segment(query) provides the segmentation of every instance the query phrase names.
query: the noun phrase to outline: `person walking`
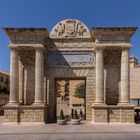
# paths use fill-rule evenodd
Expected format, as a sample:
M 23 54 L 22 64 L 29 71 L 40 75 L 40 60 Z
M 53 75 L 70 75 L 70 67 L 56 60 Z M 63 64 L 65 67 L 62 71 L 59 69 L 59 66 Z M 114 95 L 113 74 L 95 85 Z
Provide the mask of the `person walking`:
M 80 110 L 80 114 L 81 118 L 83 117 L 83 113 L 81 108 Z

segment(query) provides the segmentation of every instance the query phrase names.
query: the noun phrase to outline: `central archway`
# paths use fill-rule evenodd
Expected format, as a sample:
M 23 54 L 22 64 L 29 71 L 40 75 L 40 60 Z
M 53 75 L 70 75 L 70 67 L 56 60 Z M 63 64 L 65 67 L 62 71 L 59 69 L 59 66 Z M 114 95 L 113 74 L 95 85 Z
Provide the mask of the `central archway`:
M 85 106 L 86 102 L 86 83 L 85 78 L 56 78 L 55 80 L 56 98 L 56 115 L 58 119 L 60 115 L 60 112 L 62 109 L 67 120 L 70 120 L 72 117 L 72 110 L 77 110 L 80 119 L 85 120 L 86 118 L 86 110 Z

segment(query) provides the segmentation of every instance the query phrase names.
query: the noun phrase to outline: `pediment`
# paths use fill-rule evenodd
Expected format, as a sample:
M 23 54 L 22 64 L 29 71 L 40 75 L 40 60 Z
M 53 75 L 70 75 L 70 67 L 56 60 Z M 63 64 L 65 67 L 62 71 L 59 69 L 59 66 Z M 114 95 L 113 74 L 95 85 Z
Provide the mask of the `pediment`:
M 50 34 L 50 38 L 89 38 L 91 37 L 90 32 L 88 28 L 85 24 L 78 20 L 74 19 L 68 19 L 61 21 L 54 26 Z

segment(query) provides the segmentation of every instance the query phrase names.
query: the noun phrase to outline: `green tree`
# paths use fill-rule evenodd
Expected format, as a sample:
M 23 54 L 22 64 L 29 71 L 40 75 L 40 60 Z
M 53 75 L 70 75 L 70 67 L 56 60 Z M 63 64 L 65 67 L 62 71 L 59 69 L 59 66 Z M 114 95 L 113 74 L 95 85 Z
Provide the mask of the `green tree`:
M 75 92 L 75 97 L 82 98 L 84 99 L 85 97 L 86 88 L 84 83 L 80 84 L 76 87 Z
M 4 94 L 7 90 L 6 84 L 2 82 L 0 82 L 0 93 L 4 92 Z

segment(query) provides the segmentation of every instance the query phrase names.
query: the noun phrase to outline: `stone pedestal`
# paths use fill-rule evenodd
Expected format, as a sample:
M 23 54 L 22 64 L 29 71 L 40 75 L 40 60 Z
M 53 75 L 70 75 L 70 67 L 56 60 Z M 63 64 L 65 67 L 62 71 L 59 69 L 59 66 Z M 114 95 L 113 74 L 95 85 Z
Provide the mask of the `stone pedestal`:
M 123 106 L 125 105 L 118 105 L 117 108 L 120 112 L 118 115 L 120 116 L 119 121 L 117 122 L 122 123 L 135 123 L 134 118 L 134 105 L 129 104 L 127 105 Z
M 45 106 L 21 106 L 20 109 L 20 124 L 45 124 L 47 121 L 47 107 Z
M 119 106 L 114 105 L 104 106 L 95 105 L 91 107 L 93 107 L 92 115 L 93 117 L 92 121 L 93 120 L 92 122 L 97 124 L 110 123 L 134 123 L 134 106 L 132 105 L 117 105 Z
M 92 113 L 92 121 L 93 123 L 97 123 L 101 124 L 104 123 L 108 123 L 108 118 L 107 105 L 100 105 L 96 104 L 98 105 L 95 104 L 91 107 L 93 108 Z
M 17 107 L 11 106 L 5 106 L 4 109 L 4 124 L 28 124 L 26 125 L 31 124 L 31 125 L 38 124 L 45 124 L 47 121 L 47 106 L 21 106 Z
M 14 106 L 5 106 L 3 107 L 4 109 L 4 124 L 18 124 L 19 122 L 19 107 L 17 106 L 18 107 Z

